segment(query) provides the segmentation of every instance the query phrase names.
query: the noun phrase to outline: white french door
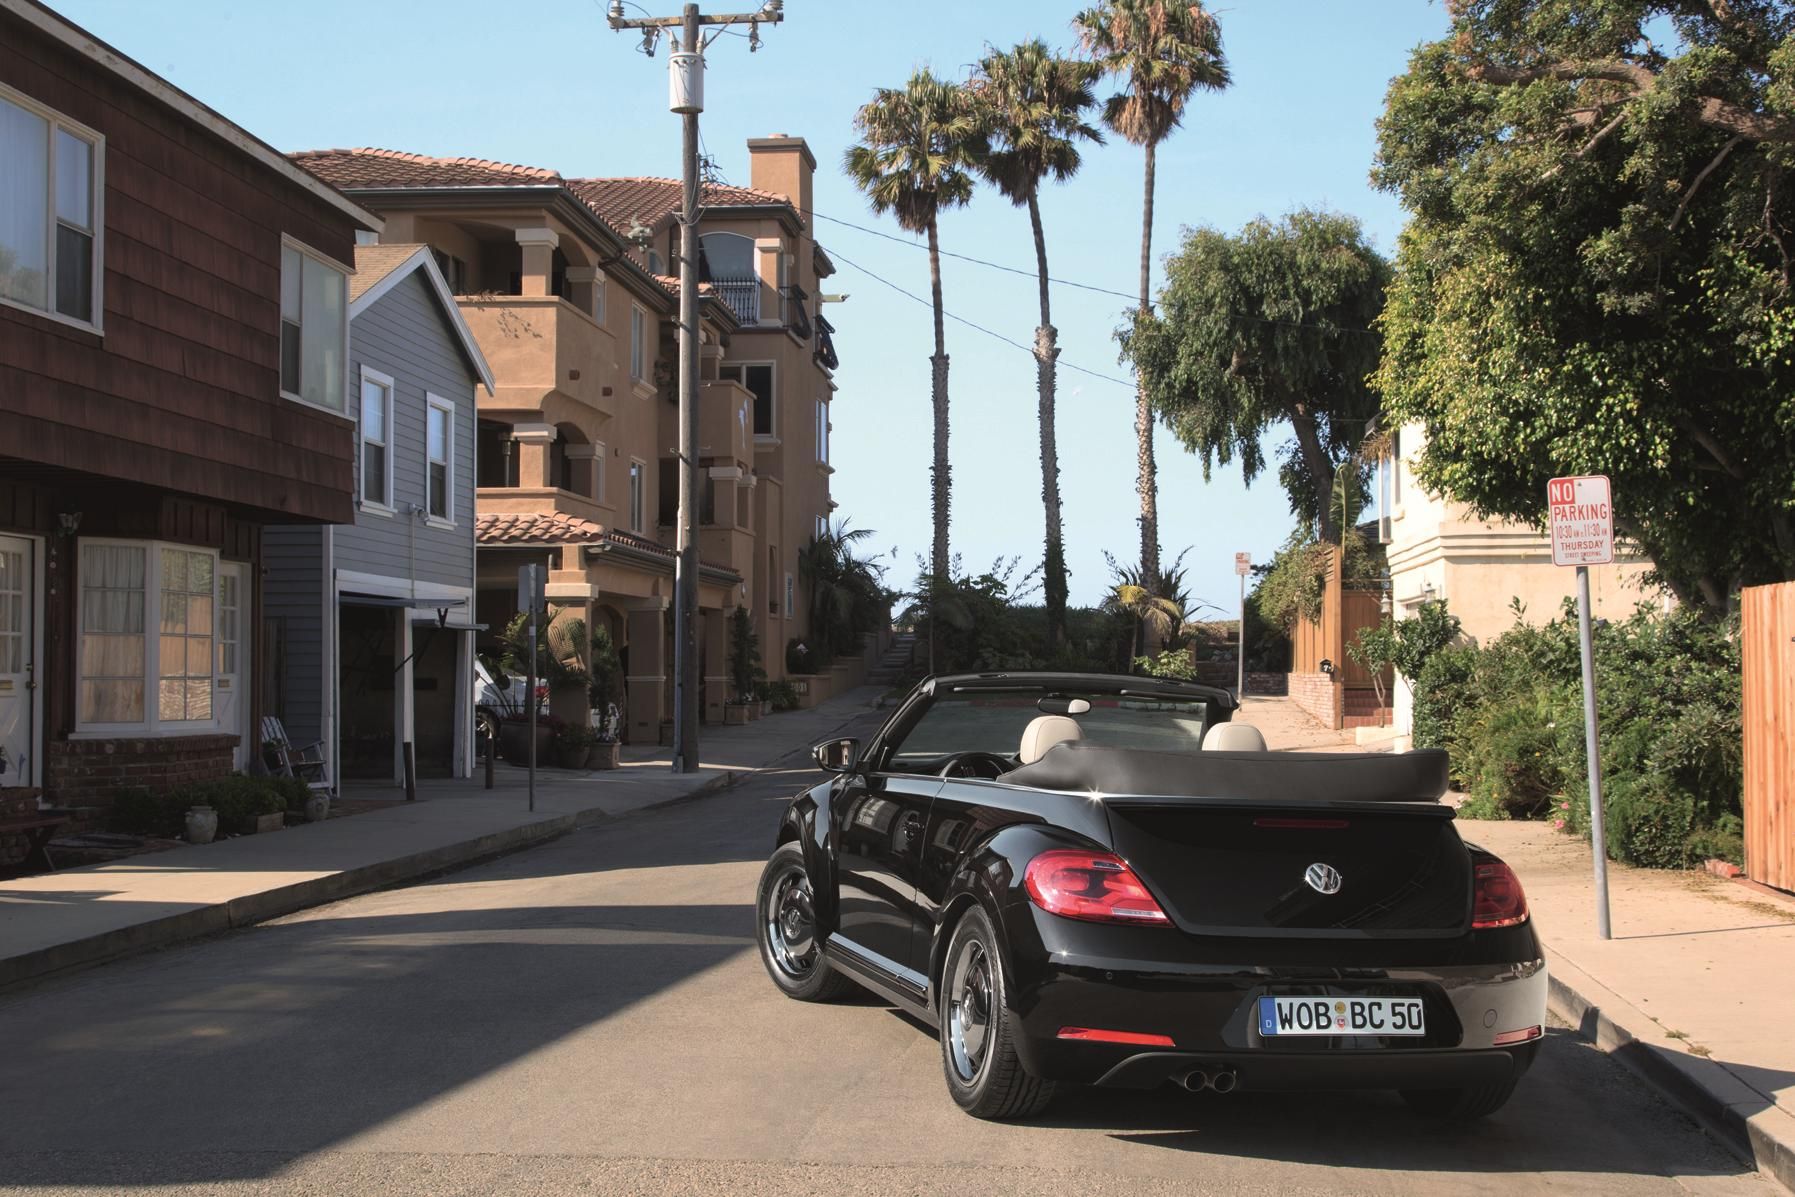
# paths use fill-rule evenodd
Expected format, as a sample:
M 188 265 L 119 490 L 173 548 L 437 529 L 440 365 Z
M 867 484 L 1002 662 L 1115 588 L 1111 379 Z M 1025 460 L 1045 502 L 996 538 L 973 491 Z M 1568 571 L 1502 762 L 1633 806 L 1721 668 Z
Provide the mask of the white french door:
M 247 691 L 249 641 L 245 634 L 250 625 L 248 607 L 248 568 L 245 564 L 221 563 L 218 576 L 217 659 L 215 677 L 215 713 L 223 732 L 238 734 L 239 742 L 233 758 L 234 769 L 244 770 L 257 746 L 247 724 L 250 704 Z
M 0 535 L 0 755 L 0 786 L 35 786 L 41 776 L 37 750 L 41 720 L 35 676 L 39 638 L 38 611 L 37 545 L 33 540 Z

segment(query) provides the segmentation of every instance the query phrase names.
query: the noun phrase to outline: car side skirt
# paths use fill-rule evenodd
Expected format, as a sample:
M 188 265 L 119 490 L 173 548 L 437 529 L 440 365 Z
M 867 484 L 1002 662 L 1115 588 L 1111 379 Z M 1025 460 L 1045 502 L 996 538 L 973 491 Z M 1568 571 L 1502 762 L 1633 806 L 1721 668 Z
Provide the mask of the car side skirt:
M 859 984 L 928 1022 L 932 1026 L 938 1025 L 938 1017 L 933 1009 L 927 978 L 839 935 L 830 935 L 823 942 L 823 953 L 830 963 Z

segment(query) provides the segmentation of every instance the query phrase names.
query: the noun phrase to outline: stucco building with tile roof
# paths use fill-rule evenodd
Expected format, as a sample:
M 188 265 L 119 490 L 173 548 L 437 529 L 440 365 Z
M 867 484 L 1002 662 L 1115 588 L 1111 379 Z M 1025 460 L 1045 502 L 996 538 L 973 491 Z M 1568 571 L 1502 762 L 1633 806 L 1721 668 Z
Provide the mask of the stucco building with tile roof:
M 657 739 L 671 708 L 672 549 L 677 501 L 676 264 L 678 181 L 652 178 L 569 178 L 545 168 L 367 148 L 305 151 L 292 159 L 384 218 L 382 241 L 427 244 L 494 371 L 496 386 L 478 405 L 478 618 L 493 636 L 515 612 L 517 566 L 546 560 L 550 600 L 560 614 L 606 628 L 619 648 L 627 684 L 625 735 L 636 741 Z M 752 187 L 705 185 L 702 221 L 700 611 L 704 717 L 721 722 L 728 694 L 727 619 L 738 605 L 750 610 L 769 677 L 785 677 L 786 646 L 809 635 L 797 555 L 830 520 L 828 440 L 835 353 L 816 293 L 833 267 L 813 238 L 809 213 L 815 159 L 802 138 L 780 136 L 749 141 Z

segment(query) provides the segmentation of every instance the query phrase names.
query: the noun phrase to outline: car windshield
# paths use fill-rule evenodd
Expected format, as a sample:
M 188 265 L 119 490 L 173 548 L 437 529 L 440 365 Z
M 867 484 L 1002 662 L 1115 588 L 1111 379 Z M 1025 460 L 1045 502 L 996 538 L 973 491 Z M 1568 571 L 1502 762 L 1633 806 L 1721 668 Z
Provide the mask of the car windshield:
M 890 767 L 897 770 L 939 761 L 954 754 L 977 751 L 1015 758 L 1028 723 L 1045 713 L 1066 714 L 1080 725 L 1084 741 L 1102 746 L 1190 752 L 1199 750 L 1208 718 L 1208 704 L 1203 699 L 1099 692 L 1072 688 L 1030 688 L 1008 689 L 975 688 L 938 693 L 921 716 L 891 749 Z

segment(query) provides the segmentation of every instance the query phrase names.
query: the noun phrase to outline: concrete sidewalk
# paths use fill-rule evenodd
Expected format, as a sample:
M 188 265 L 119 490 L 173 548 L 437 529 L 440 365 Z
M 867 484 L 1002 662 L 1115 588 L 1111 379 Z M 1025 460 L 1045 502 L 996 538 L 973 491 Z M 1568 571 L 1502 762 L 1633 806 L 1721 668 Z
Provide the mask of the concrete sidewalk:
M 707 793 L 784 761 L 810 767 L 803 750 L 849 722 L 870 716 L 883 688 L 868 685 L 809 710 L 784 713 L 743 726 L 706 727 L 700 742 L 704 767 L 693 774 L 672 774 L 668 749 L 649 746 L 625 750 L 622 769 L 584 773 L 539 769 L 534 813 L 527 809 L 525 771 L 500 765 L 493 790 L 484 790 L 481 780 L 422 782 L 418 801 L 265 835 L 242 837 L 0 883 L 0 989 L 50 974 L 258 921 L 404 881 L 555 838 L 582 824 Z M 353 797 L 402 797 L 396 789 L 350 785 Z
M 1795 1190 L 1795 897 L 1702 873 L 1638 869 L 1609 864 L 1613 940 L 1598 937 L 1590 845 L 1540 822 L 1464 821 L 1460 834 L 1510 862 L 1522 881 L 1549 966 L 1552 1010 L 1701 1118 L 1724 1141 L 1786 1187 Z M 1332 737 L 1286 699 L 1250 699 L 1239 717 L 1260 727 L 1273 750 L 1337 750 Z

